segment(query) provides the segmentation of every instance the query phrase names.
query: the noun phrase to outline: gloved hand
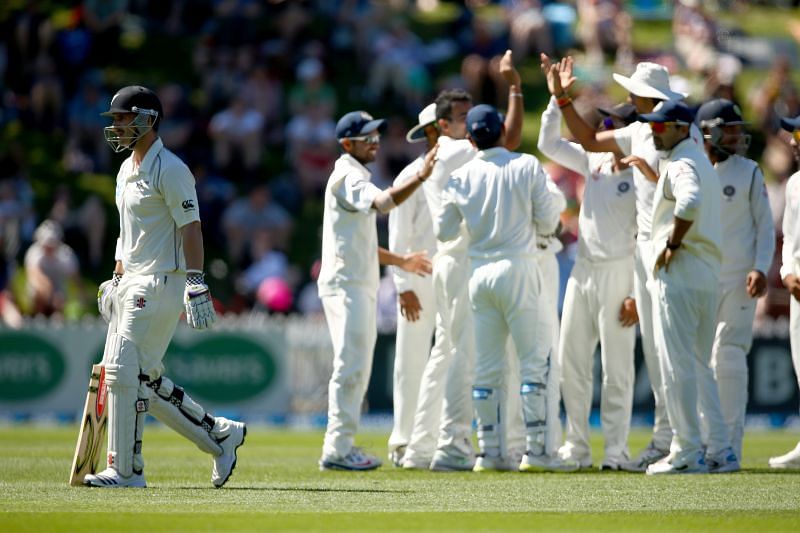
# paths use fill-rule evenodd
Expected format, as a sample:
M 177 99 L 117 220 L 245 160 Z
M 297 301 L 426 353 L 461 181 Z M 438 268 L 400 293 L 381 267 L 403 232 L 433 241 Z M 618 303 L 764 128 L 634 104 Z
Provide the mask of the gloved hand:
M 111 279 L 104 282 L 99 286 L 97 294 L 97 303 L 100 314 L 107 323 L 110 323 L 112 317 L 113 309 L 116 299 L 117 288 L 122 277 L 122 274 L 114 272 Z
M 204 282 L 204 273 L 194 271 L 187 274 L 186 285 L 184 295 L 184 299 L 187 323 L 194 329 L 204 329 L 210 327 L 216 320 L 216 315 L 211 298 L 208 286 Z

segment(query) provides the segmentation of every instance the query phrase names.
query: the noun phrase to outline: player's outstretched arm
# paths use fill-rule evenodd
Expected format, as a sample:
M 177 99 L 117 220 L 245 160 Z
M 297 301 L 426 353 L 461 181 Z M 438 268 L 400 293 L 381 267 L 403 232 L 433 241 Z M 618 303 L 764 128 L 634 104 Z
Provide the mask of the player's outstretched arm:
M 407 254 L 400 255 L 379 246 L 378 251 L 379 263 L 382 265 L 396 266 L 408 272 L 414 273 L 423 276 L 432 272 L 432 264 L 427 256 L 427 252 L 423 251 L 412 252 Z
M 423 166 L 417 174 L 415 178 L 406 180 L 404 183 L 393 186 L 383 191 L 377 196 L 373 202 L 372 207 L 376 209 L 382 213 L 386 213 L 409 198 L 414 191 L 431 175 L 433 167 L 437 160 L 438 144 L 427 153 L 423 163 Z
M 506 130 L 505 147 L 509 150 L 515 150 L 520 146 L 522 139 L 522 129 L 524 109 L 521 77 L 513 63 L 513 55 L 511 50 L 507 50 L 501 59 L 499 65 L 499 71 L 501 75 L 509 85 L 508 106 L 506 118 L 504 123 Z

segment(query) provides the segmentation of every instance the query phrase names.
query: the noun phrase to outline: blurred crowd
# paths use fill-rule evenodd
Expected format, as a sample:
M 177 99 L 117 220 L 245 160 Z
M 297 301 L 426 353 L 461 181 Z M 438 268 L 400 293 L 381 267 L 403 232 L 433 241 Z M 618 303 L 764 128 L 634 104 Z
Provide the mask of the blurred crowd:
M 373 173 L 379 187 L 386 187 L 419 150 L 404 140 L 419 111 L 443 88 L 465 87 L 477 101 L 507 106 L 496 66 L 502 53 L 510 47 L 518 64 L 538 65 L 538 54 L 577 53 L 582 96 L 575 100 L 587 111 L 625 96 L 609 94 L 610 71 L 630 74 L 641 59 L 663 63 L 684 82 L 695 104 L 716 96 L 739 101 L 754 119 L 752 157 L 761 160 L 769 181 L 773 211 L 779 219 L 783 211 L 782 186 L 795 165 L 785 143 L 778 142 L 777 117 L 800 115 L 800 96 L 790 74 L 798 55 L 770 55 L 767 65 L 733 45 L 749 38 L 738 28 L 720 25 L 718 10 L 746 9 L 746 2 L 576 0 L 569 2 L 522 0 L 469 1 L 407 0 L 89 0 L 69 2 L 30 0 L 0 7 L 0 310 L 8 322 L 23 314 L 64 314 L 68 299 L 92 303 L 96 282 L 109 276 L 117 229 L 112 182 L 121 159 L 106 146 L 101 129 L 109 122 L 101 116 L 117 87 L 136 83 L 154 88 L 164 105 L 164 119 L 159 132 L 166 146 L 185 160 L 195 174 L 207 249 L 205 266 L 221 311 L 321 312 L 315 285 L 324 186 L 339 152 L 333 131 L 337 117 L 359 107 L 390 120 Z M 633 28 L 637 17 L 671 17 L 673 44 L 667 49 L 633 50 Z M 572 201 L 563 239 L 567 245 L 575 241 L 581 181 L 563 168 L 547 167 Z M 527 112 L 539 112 L 547 102 L 542 79 L 525 80 Z M 767 71 L 744 102 L 736 88 L 740 74 L 753 65 Z M 395 315 L 391 283 L 385 284 L 386 320 Z M 11 291 L 17 278 L 26 280 L 24 290 Z M 527 139 L 522 150 L 534 150 L 535 139 Z M 446 22 L 437 22 L 436 13 L 447 13 Z M 563 257 L 568 269 L 570 246 Z M 81 312 L 95 312 L 88 303 Z

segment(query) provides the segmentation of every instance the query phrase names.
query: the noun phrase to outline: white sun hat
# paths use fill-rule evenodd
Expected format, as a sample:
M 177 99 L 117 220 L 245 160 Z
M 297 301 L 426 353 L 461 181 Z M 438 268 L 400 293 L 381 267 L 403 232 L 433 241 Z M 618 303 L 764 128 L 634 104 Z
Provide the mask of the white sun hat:
M 613 79 L 631 93 L 639 97 L 654 98 L 665 100 L 679 100 L 685 98 L 687 94 L 671 90 L 668 71 L 664 66 L 649 62 L 642 62 L 637 64 L 636 70 L 633 75 L 629 77 L 614 73 Z
M 429 125 L 436 122 L 436 103 L 431 103 L 422 110 L 418 115 L 418 124 L 408 131 L 406 138 L 409 143 L 415 143 L 425 141 L 424 128 Z

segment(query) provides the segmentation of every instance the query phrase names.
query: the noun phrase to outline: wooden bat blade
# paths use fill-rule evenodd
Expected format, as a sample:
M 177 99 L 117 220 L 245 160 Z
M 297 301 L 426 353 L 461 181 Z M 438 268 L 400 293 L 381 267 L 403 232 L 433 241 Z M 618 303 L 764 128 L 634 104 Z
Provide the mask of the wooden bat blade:
M 106 401 L 106 390 L 104 369 L 103 365 L 98 364 L 93 366 L 85 405 L 71 470 L 69 485 L 74 486 L 82 485 L 85 475 L 96 473 L 99 460 L 103 446 L 107 422 Z

